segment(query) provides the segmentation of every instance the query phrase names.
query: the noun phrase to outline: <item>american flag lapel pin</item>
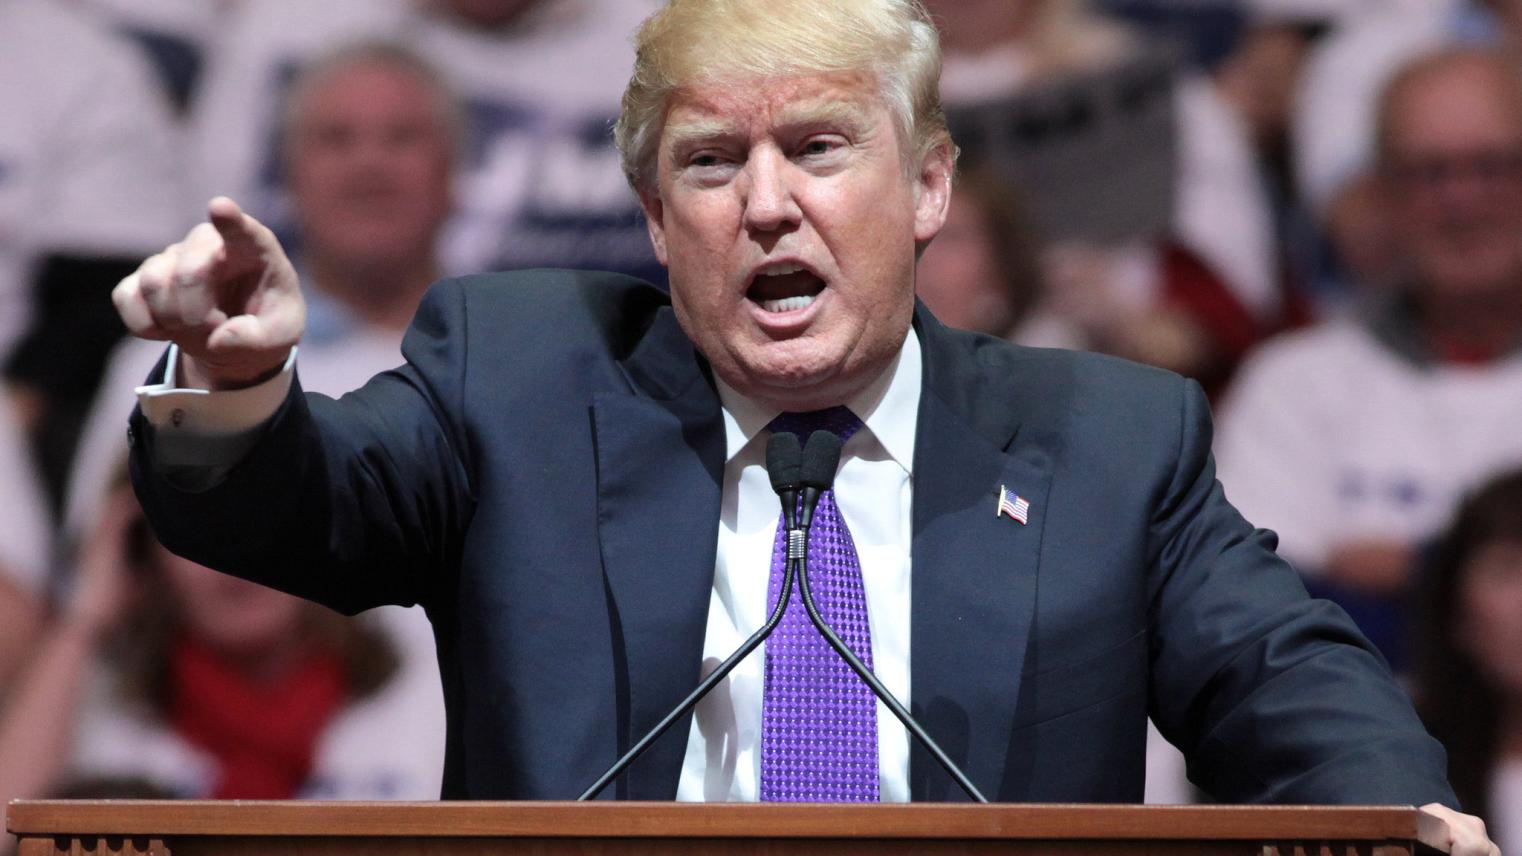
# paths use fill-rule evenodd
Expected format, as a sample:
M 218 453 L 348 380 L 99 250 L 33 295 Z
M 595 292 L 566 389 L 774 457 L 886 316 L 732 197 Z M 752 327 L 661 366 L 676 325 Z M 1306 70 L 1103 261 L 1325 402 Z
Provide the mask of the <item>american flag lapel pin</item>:
M 996 512 L 996 517 L 1006 514 L 1023 525 L 1027 524 L 1030 507 L 1029 501 L 1021 497 L 1001 484 Z

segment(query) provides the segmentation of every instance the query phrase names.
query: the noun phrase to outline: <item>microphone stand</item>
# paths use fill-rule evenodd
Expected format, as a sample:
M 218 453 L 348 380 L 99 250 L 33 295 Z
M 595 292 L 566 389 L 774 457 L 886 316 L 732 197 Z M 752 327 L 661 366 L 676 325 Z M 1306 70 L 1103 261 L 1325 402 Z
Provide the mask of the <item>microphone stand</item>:
M 812 623 L 834 650 L 916 739 L 935 759 L 965 793 L 975 802 L 988 803 L 987 799 L 956 764 L 949 757 L 876 676 L 840 638 L 825 620 L 815 604 L 809 584 L 806 562 L 799 559 L 798 564 L 801 594 L 806 611 Z M 788 570 L 789 577 L 793 572 L 791 566 Z
M 790 599 L 795 576 L 794 550 L 806 551 L 807 527 L 799 529 L 796 510 L 800 448 L 796 438 L 793 434 L 777 434 L 768 448 L 768 470 L 772 474 L 773 486 L 782 497 L 784 521 L 788 536 L 788 559 L 777 602 L 765 623 L 699 684 L 692 692 L 649 731 L 578 797 L 577 801 L 592 800 L 677 721 L 684 716 L 746 657 L 768 637 L 780 623 Z
M 790 548 L 787 574 L 798 573 L 803 602 L 810 621 L 833 649 L 974 802 L 987 803 L 987 799 L 875 675 L 840 638 L 818 610 L 809 585 L 805 546 L 796 560 Z M 804 449 L 801 478 L 804 487 L 802 520 L 806 526 L 811 523 L 815 507 L 821 494 L 832 487 L 842 442 L 836 434 L 820 430 L 811 435 Z M 803 532 L 806 541 L 806 527 Z
M 694 690 L 622 756 L 580 796 L 577 801 L 592 800 L 675 723 L 687 713 L 775 630 L 785 613 L 796 576 L 809 620 L 833 649 L 972 800 L 983 804 L 989 801 L 874 674 L 839 637 L 819 612 L 809 586 L 807 568 L 807 541 L 815 508 L 822 492 L 832 486 L 841 444 L 839 437 L 827 431 L 815 431 L 803 452 L 800 472 L 797 438 L 790 434 L 776 434 L 768 451 L 768 468 L 773 477 L 773 486 L 782 500 L 787 541 L 784 575 L 777 601 L 765 624 L 712 672 Z M 803 484 L 801 514 L 797 506 L 799 481 Z
M 783 580 L 777 604 L 765 624 L 712 672 L 677 706 L 635 744 L 610 768 L 576 799 L 584 801 L 593 799 L 678 720 L 685 715 L 747 656 L 769 636 L 781 621 L 790 596 L 794 578 L 794 567 L 790 560 Z

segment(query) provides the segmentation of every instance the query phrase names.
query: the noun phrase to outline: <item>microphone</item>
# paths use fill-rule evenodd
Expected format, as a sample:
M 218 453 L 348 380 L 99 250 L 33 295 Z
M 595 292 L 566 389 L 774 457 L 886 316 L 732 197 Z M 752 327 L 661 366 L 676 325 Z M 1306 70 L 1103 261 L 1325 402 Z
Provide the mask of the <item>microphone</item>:
M 814 511 L 821 494 L 832 486 L 843 442 L 835 433 L 825 430 L 815 430 L 809 437 L 804 447 L 800 463 L 800 481 L 803 486 L 803 505 L 800 527 L 807 530 L 811 525 Z
M 687 713 L 773 632 L 780 623 L 791 595 L 795 574 L 795 562 L 791 561 L 796 540 L 800 558 L 796 565 L 801 566 L 802 550 L 806 549 L 806 530 L 797 529 L 796 510 L 798 489 L 802 480 L 800 459 L 803 455 L 795 434 L 776 431 L 769 440 L 767 450 L 767 469 L 773 488 L 781 497 L 788 536 L 789 556 L 777 602 L 766 622 L 733 653 L 698 684 L 694 690 L 636 743 L 578 797 L 577 801 L 592 800 L 629 766 L 678 720 Z M 835 464 L 833 460 L 828 464 L 832 480 Z M 835 457 L 839 452 L 839 439 L 835 438 Z M 813 508 L 811 503 L 806 509 L 811 517 Z M 815 489 L 814 502 L 819 494 Z
M 819 612 L 810 589 L 807 565 L 807 529 L 811 524 L 814 511 L 821 494 L 832 487 L 842 444 L 840 438 L 832 432 L 819 430 L 812 433 L 803 449 L 800 473 L 803 490 L 802 530 L 790 530 L 787 576 L 790 580 L 796 564 L 801 596 L 810 621 L 835 651 L 879 699 L 932 756 L 971 799 L 980 803 L 988 803 L 987 799 L 873 673 L 839 637 Z M 791 548 L 794 534 L 802 535 L 802 548 L 796 558 Z M 787 587 L 784 583 L 782 601 L 786 599 Z
M 798 491 L 801 481 L 801 464 L 802 450 L 795 434 L 779 431 L 770 438 L 767 449 L 767 469 L 772 488 L 778 495 L 781 501 L 786 529 L 791 530 L 797 527 L 797 507 Z

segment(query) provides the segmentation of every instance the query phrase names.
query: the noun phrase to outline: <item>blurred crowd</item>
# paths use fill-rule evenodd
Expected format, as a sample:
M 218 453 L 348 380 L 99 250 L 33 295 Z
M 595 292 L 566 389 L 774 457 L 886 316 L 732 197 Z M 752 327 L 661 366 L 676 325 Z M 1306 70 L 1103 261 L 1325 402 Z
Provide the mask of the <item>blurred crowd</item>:
M 444 716 L 430 630 L 415 607 L 347 619 L 184 562 L 154 543 L 125 484 L 125 416 L 163 348 L 123 338 L 108 291 L 144 257 L 184 234 L 213 194 L 231 195 L 283 237 L 301 271 L 311 313 L 299 360 L 304 388 L 338 395 L 399 361 L 399 340 L 427 284 L 455 272 L 546 266 L 621 270 L 664 284 L 609 135 L 633 56 L 628 37 L 655 0 L 0 0 L 0 494 L 0 799 L 55 795 L 286 798 L 434 799 L 439 791 Z M 1203 384 L 1216 409 L 1218 473 L 1227 495 L 1254 524 L 1271 529 L 1313 593 L 1342 603 L 1381 649 L 1450 753 L 1451 778 L 1467 809 L 1484 815 L 1501 846 L 1522 847 L 1522 0 L 924 0 L 944 33 L 943 99 L 962 154 L 950 222 L 921 258 L 918 294 L 942 321 L 1028 345 L 1096 350 L 1181 372 Z M 1209 798 L 1166 780 L 1175 762 L 1158 753 L 1158 800 Z

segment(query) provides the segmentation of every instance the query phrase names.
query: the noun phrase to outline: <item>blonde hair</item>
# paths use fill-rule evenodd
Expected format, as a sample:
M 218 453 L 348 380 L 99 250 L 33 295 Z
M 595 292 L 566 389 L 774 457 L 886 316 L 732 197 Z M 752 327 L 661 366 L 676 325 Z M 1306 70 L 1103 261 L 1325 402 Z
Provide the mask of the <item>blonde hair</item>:
M 939 97 L 940 53 L 938 34 L 919 0 L 673 0 L 645 21 L 635 35 L 636 61 L 614 132 L 626 177 L 637 193 L 653 184 L 655 160 L 669 96 L 680 89 L 710 82 L 852 72 L 872 72 L 895 122 L 908 167 L 917 164 L 936 147 L 952 145 Z

